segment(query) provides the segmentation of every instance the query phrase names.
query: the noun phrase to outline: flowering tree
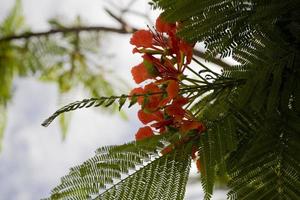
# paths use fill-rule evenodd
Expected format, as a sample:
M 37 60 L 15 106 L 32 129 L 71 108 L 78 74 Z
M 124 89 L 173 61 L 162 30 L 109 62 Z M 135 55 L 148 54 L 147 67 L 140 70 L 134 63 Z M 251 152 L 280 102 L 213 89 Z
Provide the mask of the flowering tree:
M 205 199 L 210 199 L 215 181 L 218 177 L 227 177 L 229 189 L 228 199 L 299 199 L 300 195 L 299 168 L 300 164 L 299 149 L 300 116 L 299 45 L 299 4 L 295 1 L 272 1 L 272 3 L 257 1 L 179 1 L 156 0 L 153 6 L 162 8 L 164 12 L 156 21 L 155 27 L 135 32 L 129 42 L 134 46 L 133 53 L 142 54 L 142 63 L 133 67 L 131 73 L 136 83 L 142 85 L 133 89 L 129 95 L 94 98 L 72 103 L 56 112 L 42 124 L 48 126 L 53 119 L 62 113 L 80 108 L 95 106 L 110 106 L 117 101 L 120 110 L 128 99 L 130 107 L 135 104 L 139 105 L 138 117 L 145 126 L 139 129 L 136 134 L 136 141 L 119 146 L 99 147 L 95 156 L 82 164 L 72 168 L 69 174 L 62 178 L 62 183 L 53 189 L 49 199 L 183 199 L 191 160 L 194 160 L 201 175 L 201 180 L 205 193 Z M 193 45 L 201 40 L 206 44 L 208 61 L 217 55 L 225 56 L 232 55 L 241 65 L 224 68 L 220 75 L 193 57 Z

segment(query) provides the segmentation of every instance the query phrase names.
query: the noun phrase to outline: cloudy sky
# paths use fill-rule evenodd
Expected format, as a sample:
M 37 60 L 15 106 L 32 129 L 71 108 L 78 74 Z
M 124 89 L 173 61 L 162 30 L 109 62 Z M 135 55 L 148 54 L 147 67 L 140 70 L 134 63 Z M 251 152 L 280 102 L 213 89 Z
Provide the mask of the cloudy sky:
M 136 113 L 137 107 L 126 111 L 129 117 L 128 121 L 124 121 L 117 115 L 108 115 L 93 109 L 83 110 L 74 112 L 67 140 L 62 141 L 58 126 L 56 122 L 46 128 L 40 126 L 41 122 L 61 105 L 58 105 L 58 91 L 55 85 L 37 82 L 33 77 L 14 80 L 14 96 L 12 101 L 9 105 L 8 123 L 4 139 L 3 149 L 0 155 L 0 200 L 27 200 L 38 199 L 48 196 L 51 189 L 59 183 L 59 178 L 68 173 L 69 168 L 80 163 L 93 155 L 95 150 L 100 146 L 123 143 L 134 139 L 134 134 L 141 124 L 137 121 Z M 75 16 L 79 15 L 91 24 L 112 26 L 116 25 L 103 11 L 103 5 L 107 5 L 108 1 L 94 0 L 85 1 L 81 0 L 23 0 L 23 6 L 27 24 L 35 30 L 47 30 L 47 19 L 57 16 L 62 16 L 73 20 Z M 111 34 L 107 39 L 107 51 L 116 54 L 114 58 L 105 62 L 121 72 L 124 79 L 133 85 L 130 75 L 130 67 L 138 63 L 138 56 L 131 54 L 131 47 L 128 42 L 129 36 Z M 202 199 L 201 183 L 193 183 L 187 186 L 186 200 Z M 0 22 L 5 16 L 15 1 L 9 0 L 1 0 L 0 11 Z M 141 11 L 150 14 L 153 19 L 159 14 L 150 10 L 144 1 L 140 1 L 135 7 Z M 145 27 L 147 23 L 142 20 L 130 19 L 131 23 L 140 27 Z M 219 192 L 213 199 L 225 199 L 224 192 Z M 78 91 L 73 99 L 82 97 L 82 92 Z M 191 177 L 197 176 L 193 167 Z

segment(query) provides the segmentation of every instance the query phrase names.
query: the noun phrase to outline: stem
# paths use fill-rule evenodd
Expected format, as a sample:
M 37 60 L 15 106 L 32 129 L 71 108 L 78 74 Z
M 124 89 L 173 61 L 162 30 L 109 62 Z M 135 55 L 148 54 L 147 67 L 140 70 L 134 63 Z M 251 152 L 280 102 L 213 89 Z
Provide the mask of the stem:
M 198 80 L 194 79 L 185 77 L 183 80 L 186 80 L 190 82 L 198 85 L 198 83 L 203 84 L 208 83 L 200 80 Z
M 197 59 L 193 58 L 191 59 L 194 61 L 205 69 L 209 71 L 209 72 L 213 74 L 217 77 L 221 76 L 220 75 L 220 74 L 214 72 L 207 67 L 199 61 Z
M 188 69 L 197 76 L 201 79 L 205 81 L 207 83 L 209 83 L 206 79 L 201 76 L 191 68 L 188 66 L 185 67 Z
M 209 61 L 213 63 L 222 68 L 229 68 L 232 66 L 224 62 L 220 59 L 214 58 L 210 58 Z M 201 58 L 205 59 L 205 53 L 203 52 L 198 50 L 194 50 L 193 52 L 195 56 L 197 56 Z

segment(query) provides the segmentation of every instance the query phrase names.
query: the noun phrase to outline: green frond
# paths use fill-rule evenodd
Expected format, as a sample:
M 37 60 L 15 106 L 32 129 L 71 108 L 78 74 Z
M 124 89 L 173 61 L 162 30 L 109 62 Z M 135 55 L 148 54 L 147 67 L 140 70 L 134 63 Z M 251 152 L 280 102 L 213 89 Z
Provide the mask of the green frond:
M 42 125 L 47 127 L 55 118 L 62 114 L 66 112 L 72 111 L 83 108 L 96 107 L 102 106 L 107 107 L 111 106 L 114 103 L 118 100 L 119 108 L 120 110 L 130 96 L 130 102 L 129 107 L 130 107 L 136 103 L 137 103 L 137 97 L 142 95 L 131 95 L 133 96 L 126 95 L 122 95 L 120 96 L 103 97 L 97 98 L 85 99 L 81 101 L 77 101 L 69 104 L 65 106 L 58 110 L 52 115 L 43 122 Z
M 183 199 L 186 184 L 190 166 L 190 156 L 191 148 L 186 146 L 174 150 L 170 153 L 165 155 L 159 155 L 159 151 L 166 146 L 160 141 L 166 136 L 156 136 L 146 141 L 134 142 L 119 146 L 101 147 L 96 152 L 96 156 L 88 160 L 81 165 L 71 168 L 69 175 L 63 177 L 61 184 L 53 189 L 50 199 L 129 199 L 161 199 Z
M 158 200 L 163 199 L 167 199 L 171 200 L 176 199 L 183 199 L 184 195 L 185 187 L 187 180 L 189 170 L 190 166 L 190 160 L 189 155 L 182 149 L 180 149 L 168 154 L 160 157 L 138 170 L 137 172 L 128 176 L 124 182 L 124 179 L 120 185 L 115 185 L 111 188 L 95 198 L 93 199 L 112 199 L 110 200 L 119 199 L 156 199 Z
M 229 199 L 297 199 L 300 194 L 299 188 L 300 184 L 299 177 L 299 169 L 300 157 L 295 152 L 299 151 L 299 147 L 296 147 L 293 143 L 300 140 L 298 134 L 291 130 L 287 127 L 283 127 L 282 121 L 278 121 L 276 126 L 271 126 L 268 121 L 264 123 L 264 128 L 260 130 L 261 134 L 257 137 L 253 137 L 253 142 L 246 144 L 246 150 L 241 153 L 242 157 L 238 158 L 239 160 L 235 165 L 231 165 L 232 167 L 229 171 L 232 178 L 230 182 L 231 191 L 228 194 Z

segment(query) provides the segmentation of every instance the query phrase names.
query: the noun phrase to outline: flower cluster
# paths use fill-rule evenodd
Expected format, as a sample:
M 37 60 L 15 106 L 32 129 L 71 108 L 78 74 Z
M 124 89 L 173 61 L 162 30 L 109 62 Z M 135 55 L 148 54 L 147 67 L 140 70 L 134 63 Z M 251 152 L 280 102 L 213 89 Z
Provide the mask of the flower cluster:
M 135 96 L 141 108 L 138 112 L 138 117 L 145 126 L 139 129 L 136 135 L 136 140 L 141 140 L 152 136 L 155 134 L 162 134 L 171 128 L 178 130 L 183 135 L 191 131 L 203 132 L 205 128 L 203 124 L 197 121 L 189 111 L 183 108 L 189 103 L 189 99 L 180 93 L 180 88 L 182 81 L 185 77 L 184 72 L 190 62 L 191 62 L 193 53 L 193 45 L 188 43 L 176 36 L 176 33 L 179 23 L 168 23 L 164 21 L 159 17 L 156 21 L 155 30 L 140 30 L 134 33 L 130 41 L 131 44 L 135 46 L 132 53 L 138 53 L 142 54 L 143 62 L 133 67 L 131 71 L 134 81 L 138 84 L 143 84 L 143 87 L 134 88 L 131 92 L 130 96 Z

